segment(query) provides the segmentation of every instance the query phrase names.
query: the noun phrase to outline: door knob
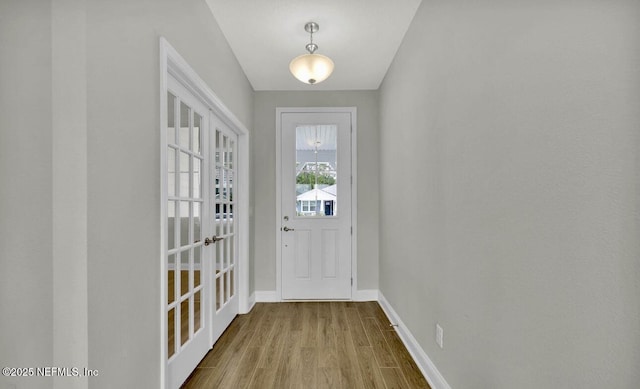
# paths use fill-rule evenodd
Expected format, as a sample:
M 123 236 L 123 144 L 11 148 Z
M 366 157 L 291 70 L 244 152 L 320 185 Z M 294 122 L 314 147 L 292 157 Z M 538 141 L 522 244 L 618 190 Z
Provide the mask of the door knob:
M 294 229 L 292 228 L 290 228 L 286 226 L 285 226 L 281 229 L 286 232 L 290 231 L 294 231 Z
M 204 241 L 204 245 L 207 246 L 223 239 L 225 239 L 222 237 L 218 237 L 214 235 L 211 239 L 207 237 L 206 237 Z

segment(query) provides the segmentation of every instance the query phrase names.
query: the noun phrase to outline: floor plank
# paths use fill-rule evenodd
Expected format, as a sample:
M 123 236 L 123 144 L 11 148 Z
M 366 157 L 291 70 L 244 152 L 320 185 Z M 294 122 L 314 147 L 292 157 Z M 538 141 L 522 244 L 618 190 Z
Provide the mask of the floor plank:
M 330 389 L 343 388 L 340 380 L 341 378 L 341 374 L 339 368 L 318 368 L 317 377 L 318 375 L 318 380 L 317 389 Z
M 397 334 L 395 330 L 384 331 L 384 335 L 390 348 L 399 364 L 401 370 L 410 388 L 416 388 L 418 389 L 429 388 L 428 383 L 424 377 L 416 364 L 404 346 L 404 345 Z
M 359 346 L 356 350 L 358 357 L 358 362 L 360 369 L 360 373 L 363 380 L 364 387 L 368 389 L 385 389 L 384 379 L 383 378 L 379 366 L 378 366 L 371 346 Z
M 390 349 L 382 332 L 377 324 L 376 318 L 368 317 L 363 319 L 363 325 L 372 348 L 379 367 L 398 367 L 398 364 Z
M 353 307 L 345 308 L 345 312 L 347 320 L 354 342 L 355 346 L 370 346 L 369 341 L 365 333 L 359 313 L 357 308 Z
M 429 388 L 428 384 L 381 309 L 376 302 L 289 302 L 285 303 L 257 303 L 250 313 L 236 317 L 229 327 L 191 375 L 182 387 L 190 389 L 207 388 L 234 389 L 238 388 L 271 389 L 301 388 L 305 389 L 336 388 L 354 389 Z
M 382 375 L 387 389 L 403 389 L 409 387 L 401 372 L 399 368 L 381 368 Z

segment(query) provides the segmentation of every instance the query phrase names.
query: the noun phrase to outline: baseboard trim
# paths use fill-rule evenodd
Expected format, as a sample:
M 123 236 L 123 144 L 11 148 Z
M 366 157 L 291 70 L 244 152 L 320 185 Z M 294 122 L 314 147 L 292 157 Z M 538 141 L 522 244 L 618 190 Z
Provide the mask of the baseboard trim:
M 277 291 L 255 291 L 255 302 L 259 303 L 266 302 L 280 302 L 281 300 L 277 295 Z
M 252 296 L 254 301 L 252 305 L 256 303 L 265 302 L 280 302 L 282 301 L 278 296 L 276 291 L 255 291 Z M 369 290 L 357 290 L 353 296 L 351 301 L 378 301 L 378 290 L 373 289 Z
M 357 302 L 370 301 L 378 301 L 378 290 L 373 289 L 375 290 L 356 290 L 353 296 L 352 300 Z
M 381 292 L 377 291 L 378 297 L 378 301 L 389 319 L 392 323 L 397 324 L 396 330 L 400 338 L 430 385 L 434 389 L 452 389 L 449 385 L 414 337 Z
M 247 313 L 251 312 L 256 303 L 256 297 L 255 290 L 249 297 Z

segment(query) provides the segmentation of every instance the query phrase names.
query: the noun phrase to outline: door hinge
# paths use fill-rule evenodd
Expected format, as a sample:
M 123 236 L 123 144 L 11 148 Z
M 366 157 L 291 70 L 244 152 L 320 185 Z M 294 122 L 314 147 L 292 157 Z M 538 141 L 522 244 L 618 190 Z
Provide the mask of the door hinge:
M 353 278 L 351 278 L 351 286 L 353 286 Z
M 353 228 L 351 225 L 350 230 L 351 235 L 353 235 Z

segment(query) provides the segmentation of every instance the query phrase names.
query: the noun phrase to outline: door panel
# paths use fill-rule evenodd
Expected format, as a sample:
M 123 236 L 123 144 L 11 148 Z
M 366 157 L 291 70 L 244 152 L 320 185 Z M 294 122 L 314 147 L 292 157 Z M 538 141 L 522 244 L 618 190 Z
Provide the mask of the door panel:
M 282 299 L 351 299 L 351 113 L 281 113 L 281 141 L 282 163 L 280 174 L 281 188 L 281 239 Z
M 322 244 L 321 246 L 322 256 L 321 254 L 322 262 L 322 278 L 326 279 L 329 278 L 337 278 L 337 271 L 339 260 L 339 254 L 338 246 L 339 238 L 337 229 L 323 229 L 321 233 L 321 240 Z
M 311 233 L 310 229 L 305 231 L 295 231 L 295 237 L 294 241 L 296 254 L 294 259 L 295 263 L 295 268 L 294 272 L 296 279 L 303 279 L 307 280 L 311 278 Z

